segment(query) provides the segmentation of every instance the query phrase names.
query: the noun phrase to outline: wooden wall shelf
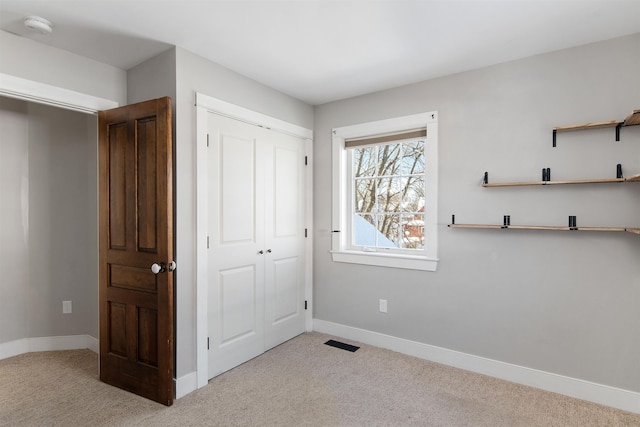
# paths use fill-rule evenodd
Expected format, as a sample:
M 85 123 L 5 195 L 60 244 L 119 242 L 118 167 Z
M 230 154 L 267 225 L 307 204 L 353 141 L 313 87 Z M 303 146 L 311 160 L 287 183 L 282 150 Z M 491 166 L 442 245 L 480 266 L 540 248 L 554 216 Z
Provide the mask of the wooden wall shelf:
M 556 137 L 557 133 L 581 130 L 615 127 L 616 131 L 616 141 L 620 141 L 620 128 L 623 127 L 640 125 L 640 110 L 635 110 L 622 121 L 616 120 L 598 122 L 594 122 L 582 124 L 565 126 L 555 127 L 553 130 L 553 147 L 556 147 Z
M 640 181 L 640 179 L 630 180 L 626 178 L 612 178 L 608 179 L 597 179 L 575 180 L 551 181 L 542 181 L 520 182 L 489 183 L 483 183 L 482 186 L 485 187 L 495 187 L 518 186 L 552 185 L 582 184 L 616 183 L 636 181 Z
M 640 228 L 620 227 L 577 227 L 576 216 L 569 216 L 568 226 L 513 225 L 511 225 L 510 215 L 504 215 L 503 224 L 455 224 L 455 215 L 452 215 L 451 223 L 448 227 L 455 228 L 478 229 L 506 229 L 529 230 L 570 231 L 615 232 L 628 232 L 633 234 L 640 235 Z M 509 182 L 493 183 L 488 183 L 488 172 L 484 173 L 482 187 L 503 187 L 549 185 L 584 184 L 618 183 L 631 182 L 640 182 L 640 173 L 624 178 L 621 164 L 616 164 L 616 178 L 589 179 L 575 180 L 561 180 L 551 181 L 551 168 L 542 168 L 542 181 Z M 588 123 L 584 124 L 559 127 L 553 128 L 553 146 L 556 147 L 556 133 L 565 132 L 579 130 L 612 127 L 616 127 L 616 141 L 620 141 L 620 127 L 640 125 L 640 110 L 635 110 L 623 121 L 612 121 Z
M 550 180 L 551 171 L 550 168 L 542 169 L 542 181 L 511 182 L 491 183 L 488 182 L 488 172 L 484 173 L 482 187 L 498 187 L 521 186 L 550 185 L 584 184 L 618 183 L 625 182 L 640 182 L 640 173 L 626 178 L 624 178 L 622 174 L 622 167 L 619 163 L 616 168 L 616 178 L 587 179 L 581 180 Z
M 640 228 L 612 227 L 579 227 L 557 226 L 546 226 L 524 225 L 512 225 L 482 224 L 448 224 L 448 227 L 453 228 L 480 229 L 507 229 L 530 230 L 570 231 L 615 232 L 627 232 L 640 235 Z

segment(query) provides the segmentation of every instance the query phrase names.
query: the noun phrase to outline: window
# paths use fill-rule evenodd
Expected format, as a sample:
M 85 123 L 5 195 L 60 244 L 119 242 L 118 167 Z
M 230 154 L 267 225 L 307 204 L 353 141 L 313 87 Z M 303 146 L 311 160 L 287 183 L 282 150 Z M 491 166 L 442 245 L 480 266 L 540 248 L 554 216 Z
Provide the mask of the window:
M 432 112 L 333 129 L 333 217 L 332 256 L 334 261 L 393 267 L 435 271 L 437 266 L 437 112 Z

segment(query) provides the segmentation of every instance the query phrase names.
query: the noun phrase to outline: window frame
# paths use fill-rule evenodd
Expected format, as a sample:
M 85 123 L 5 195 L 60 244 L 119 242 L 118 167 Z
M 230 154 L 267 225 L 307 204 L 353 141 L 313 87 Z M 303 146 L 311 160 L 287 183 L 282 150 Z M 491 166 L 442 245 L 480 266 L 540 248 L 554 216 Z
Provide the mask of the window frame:
M 428 112 L 336 128 L 332 129 L 332 247 L 331 252 L 333 261 L 378 266 L 429 271 L 436 271 L 438 262 L 437 208 L 438 202 L 438 111 Z M 349 203 L 353 187 L 352 178 L 349 173 L 350 167 L 348 163 L 350 157 L 345 146 L 345 140 L 405 131 L 418 128 L 427 128 L 427 134 L 425 141 L 425 173 L 426 183 L 425 206 L 425 252 L 419 251 L 415 254 L 397 253 L 390 251 L 375 251 L 361 250 L 351 247 L 351 207 Z

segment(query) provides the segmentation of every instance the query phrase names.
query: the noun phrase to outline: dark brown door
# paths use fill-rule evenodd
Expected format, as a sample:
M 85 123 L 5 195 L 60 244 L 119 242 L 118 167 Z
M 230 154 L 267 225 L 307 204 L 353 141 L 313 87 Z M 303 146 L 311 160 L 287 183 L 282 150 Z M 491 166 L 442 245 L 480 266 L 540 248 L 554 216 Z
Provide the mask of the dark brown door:
M 171 99 L 167 97 L 110 110 L 99 112 L 99 139 L 100 303 L 100 379 L 106 383 L 119 387 L 166 405 L 173 404 L 174 339 L 173 326 L 173 240 Z

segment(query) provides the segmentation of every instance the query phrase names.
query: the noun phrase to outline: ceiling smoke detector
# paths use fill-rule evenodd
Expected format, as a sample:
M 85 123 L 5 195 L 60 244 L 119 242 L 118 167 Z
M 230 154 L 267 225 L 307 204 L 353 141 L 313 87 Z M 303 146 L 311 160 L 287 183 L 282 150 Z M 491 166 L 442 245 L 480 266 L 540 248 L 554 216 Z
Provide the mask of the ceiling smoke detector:
M 26 28 L 32 31 L 37 32 L 41 34 L 47 35 L 52 33 L 52 26 L 51 22 L 43 18 L 36 16 L 29 16 L 24 19 L 24 24 Z

